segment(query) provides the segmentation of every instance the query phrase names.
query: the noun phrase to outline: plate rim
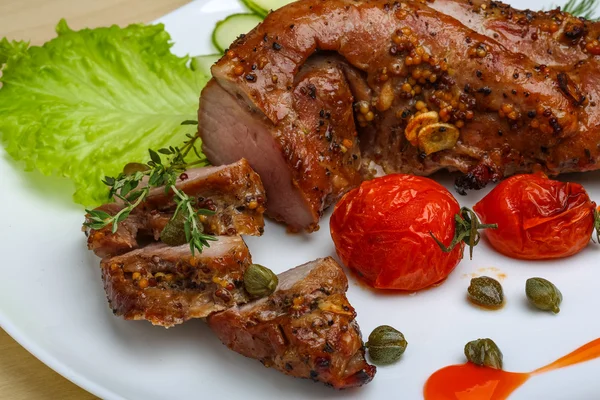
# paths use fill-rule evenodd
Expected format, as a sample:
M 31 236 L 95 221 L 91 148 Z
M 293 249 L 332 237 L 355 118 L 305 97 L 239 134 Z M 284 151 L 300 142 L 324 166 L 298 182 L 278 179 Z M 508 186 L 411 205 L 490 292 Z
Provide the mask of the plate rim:
M 33 338 L 27 335 L 27 330 L 18 328 L 0 306 L 0 327 L 14 340 L 23 348 L 46 366 L 80 388 L 99 398 L 109 400 L 127 400 L 127 398 L 122 396 L 108 386 L 100 383 L 89 377 L 84 373 L 70 367 L 57 356 L 53 354 Z M 207 0 L 191 0 L 190 2 L 167 13 L 155 20 L 146 22 L 148 24 L 163 23 L 163 19 L 187 9 L 193 9 L 207 2 Z

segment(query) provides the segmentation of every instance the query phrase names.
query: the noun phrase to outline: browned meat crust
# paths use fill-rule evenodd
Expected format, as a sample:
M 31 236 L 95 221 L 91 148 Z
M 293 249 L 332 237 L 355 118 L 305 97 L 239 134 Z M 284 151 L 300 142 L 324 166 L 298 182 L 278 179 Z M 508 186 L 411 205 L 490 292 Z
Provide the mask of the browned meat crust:
M 231 237 L 220 237 L 201 253 L 192 256 L 188 245 L 170 247 L 163 244 L 153 244 L 126 254 L 105 259 L 101 262 L 102 276 L 109 303 L 114 313 L 129 320 L 148 320 L 153 324 L 168 327 L 182 323 L 193 318 L 203 318 L 214 312 L 226 309 L 236 304 L 244 303 L 248 300 L 243 285 L 243 273 L 251 263 L 251 256 L 243 240 L 238 236 Z
M 512 52 L 525 54 L 533 61 L 541 65 L 573 67 L 579 61 L 591 59 L 600 54 L 600 49 L 595 46 L 600 30 L 598 24 L 573 16 L 558 9 L 545 12 L 541 11 L 521 10 L 516 9 L 507 4 L 491 0 L 435 0 L 428 3 L 430 7 L 456 19 L 466 26 L 478 33 L 492 38 Z
M 310 231 L 318 228 L 318 221 L 324 208 L 336 201 L 348 190 L 360 182 L 360 160 L 352 107 L 353 100 L 349 86 L 339 64 L 344 62 L 337 57 L 316 57 L 304 64 L 288 84 L 290 89 L 285 100 L 289 105 L 283 122 L 274 125 L 272 121 L 260 115 L 252 106 L 248 107 L 223 91 L 221 87 L 211 82 L 204 90 L 199 112 L 202 123 L 200 128 L 203 140 L 203 149 L 209 160 L 215 164 L 228 163 L 245 156 L 252 166 L 262 176 L 268 196 L 273 193 L 273 200 L 268 204 L 267 211 L 272 218 L 285 221 L 294 230 L 305 228 Z M 267 91 L 282 85 L 274 75 L 270 77 Z
M 339 389 L 363 385 L 371 381 L 376 371 L 375 367 L 367 364 L 359 327 L 355 320 L 356 314 L 345 295 L 348 284 L 346 276 L 340 266 L 331 258 L 324 258 L 302 265 L 279 275 L 279 285 L 277 291 L 269 297 L 210 316 L 207 322 L 225 345 L 244 356 L 259 359 L 265 366 L 275 368 L 288 375 L 319 381 Z
M 249 165 L 246 160 L 243 159 L 233 164 L 219 167 L 209 167 L 190 170 L 178 179 L 176 186 L 189 196 L 197 199 L 196 207 L 209 209 L 216 212 L 216 215 L 206 217 L 203 221 L 205 232 L 218 235 L 262 235 L 264 228 L 264 221 L 263 217 L 266 195 L 259 176 Z M 101 257 L 112 256 L 136 249 L 150 242 L 159 240 L 161 231 L 172 216 L 175 208 L 172 191 L 165 193 L 164 188 L 154 188 L 150 192 L 146 200 L 132 212 L 126 220 L 119 224 L 118 230 L 113 234 L 110 226 L 97 230 L 90 229 L 88 233 L 88 248 Z M 109 203 L 98 208 L 112 215 L 116 214 L 123 207 L 118 203 Z
M 600 81 L 596 57 L 600 52 L 597 23 L 577 19 L 560 12 L 536 13 L 515 10 L 500 3 L 487 1 L 451 0 L 389 2 L 384 0 L 359 1 L 347 0 L 304 0 L 287 6 L 269 15 L 261 25 L 234 43 L 227 54 L 211 69 L 216 83 L 226 92 L 263 122 L 280 144 L 279 152 L 301 156 L 295 164 L 285 159 L 294 176 L 303 176 L 311 183 L 312 164 L 303 163 L 312 149 L 298 140 L 299 132 L 293 128 L 298 120 L 294 96 L 302 68 L 316 52 L 336 52 L 346 61 L 336 64 L 350 84 L 352 101 L 366 101 L 372 116 L 356 114 L 365 176 L 370 178 L 374 165 L 387 173 L 399 172 L 428 175 L 442 168 L 466 174 L 457 182 L 459 191 L 482 187 L 487 183 L 518 172 L 544 171 L 549 174 L 597 169 L 600 152 L 600 114 L 596 110 Z M 407 125 L 425 111 L 435 112 L 439 121 L 460 130 L 458 140 L 451 148 L 426 154 L 421 146 L 405 138 Z M 208 139 L 205 150 L 218 162 L 221 154 L 230 150 L 231 146 L 218 147 Z M 207 138 L 204 122 L 213 110 L 201 101 L 200 134 Z M 296 207 L 281 217 L 289 224 L 300 211 Z M 320 211 L 319 204 L 310 203 L 313 213 Z M 273 191 L 270 201 L 275 202 L 280 194 Z M 270 178 L 263 176 L 268 191 Z M 221 130 L 233 128 L 226 123 Z M 308 184 L 299 188 L 306 193 Z

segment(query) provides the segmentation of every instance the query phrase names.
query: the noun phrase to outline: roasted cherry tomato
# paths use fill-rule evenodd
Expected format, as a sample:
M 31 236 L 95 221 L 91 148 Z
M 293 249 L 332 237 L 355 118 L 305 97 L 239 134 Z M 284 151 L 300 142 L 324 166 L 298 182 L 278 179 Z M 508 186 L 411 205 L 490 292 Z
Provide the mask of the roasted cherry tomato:
M 462 257 L 464 244 L 461 240 L 476 232 L 459 216 L 462 210 L 453 195 L 441 185 L 428 178 L 398 174 L 363 182 L 361 186 L 347 193 L 337 205 L 331 218 L 330 229 L 337 253 L 345 265 L 356 273 L 370 286 L 381 289 L 418 290 L 443 281 L 457 265 Z M 476 242 L 479 236 L 471 238 Z M 461 225 L 460 231 L 454 227 Z M 441 249 L 447 246 L 447 252 Z
M 544 174 L 528 174 L 513 176 L 503 181 L 473 207 L 483 222 L 492 221 L 498 224 L 498 229 L 485 231 L 486 237 L 496 250 L 510 257 L 521 259 L 550 259 L 570 256 L 580 251 L 589 243 L 595 224 L 595 203 L 591 201 L 585 190 L 580 184 L 561 182 L 549 179 Z

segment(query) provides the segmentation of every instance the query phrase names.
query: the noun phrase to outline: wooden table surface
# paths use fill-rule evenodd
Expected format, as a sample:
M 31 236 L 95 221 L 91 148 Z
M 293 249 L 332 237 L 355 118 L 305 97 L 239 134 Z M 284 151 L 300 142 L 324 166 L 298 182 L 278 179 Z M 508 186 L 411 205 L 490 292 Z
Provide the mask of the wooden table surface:
M 60 18 L 66 18 L 71 28 L 95 27 L 114 24 L 125 25 L 136 22 L 149 22 L 189 2 L 191 0 L 0 0 L 0 38 L 28 40 L 33 44 L 41 44 L 55 36 L 54 29 Z M 96 398 L 57 374 L 30 354 L 0 328 L 0 399 L 21 400 L 87 400 Z

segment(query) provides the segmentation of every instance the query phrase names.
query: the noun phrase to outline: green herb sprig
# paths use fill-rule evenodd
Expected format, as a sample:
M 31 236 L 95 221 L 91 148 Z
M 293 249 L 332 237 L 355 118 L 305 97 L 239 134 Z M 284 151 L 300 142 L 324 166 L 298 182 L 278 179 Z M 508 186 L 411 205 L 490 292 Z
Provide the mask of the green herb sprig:
M 190 249 L 193 255 L 196 250 L 201 253 L 204 248 L 209 246 L 209 241 L 215 241 L 216 237 L 204 233 L 203 226 L 199 219 L 200 215 L 214 215 L 213 211 L 205 209 L 195 209 L 195 200 L 176 188 L 176 182 L 179 175 L 192 166 L 207 163 L 196 147 L 197 136 L 186 134 L 187 139 L 181 148 L 175 147 L 162 148 L 157 151 L 148 149 L 150 160 L 145 164 L 128 164 L 117 177 L 105 177 L 103 183 L 109 187 L 108 199 L 118 199 L 122 201 L 124 206 L 117 214 L 111 215 L 101 210 L 86 210 L 88 216 L 84 226 L 94 229 L 101 229 L 107 226 L 112 226 L 112 233 L 117 232 L 118 224 L 124 221 L 136 207 L 140 205 L 147 197 L 151 188 L 164 186 L 166 194 L 171 190 L 174 194 L 174 200 L 177 205 L 175 212 L 171 220 L 183 214 L 186 241 L 190 244 Z M 186 158 L 192 151 L 198 159 L 193 162 L 186 162 Z M 184 121 L 181 125 L 192 125 L 192 121 Z M 169 159 L 164 163 L 161 154 Z
M 575 16 L 582 17 L 588 19 L 593 19 L 595 12 L 600 4 L 600 0 L 568 0 L 566 4 L 560 9 L 563 11 L 569 13 Z
M 86 210 L 89 216 L 88 221 L 84 223 L 84 226 L 98 230 L 112 224 L 112 233 L 116 232 L 118 228 L 118 224 L 125 220 L 130 214 L 146 197 L 149 191 L 149 187 L 147 186 L 138 191 L 132 192 L 129 196 L 125 197 L 120 194 L 115 194 L 115 197 L 122 199 L 125 203 L 125 206 L 118 213 L 113 216 L 101 210 Z M 113 189 L 111 186 L 111 192 Z
M 200 253 L 204 247 L 209 247 L 209 241 L 216 241 L 216 237 L 203 233 L 203 226 L 199 219 L 200 215 L 210 216 L 215 214 L 215 212 L 207 209 L 194 209 L 195 199 L 190 198 L 187 194 L 179 190 L 175 186 L 171 186 L 171 188 L 176 195 L 175 200 L 177 207 L 174 215 L 172 219 L 175 219 L 180 212 L 185 216 L 184 229 L 186 240 L 190 245 L 190 249 L 193 255 L 196 248 Z

